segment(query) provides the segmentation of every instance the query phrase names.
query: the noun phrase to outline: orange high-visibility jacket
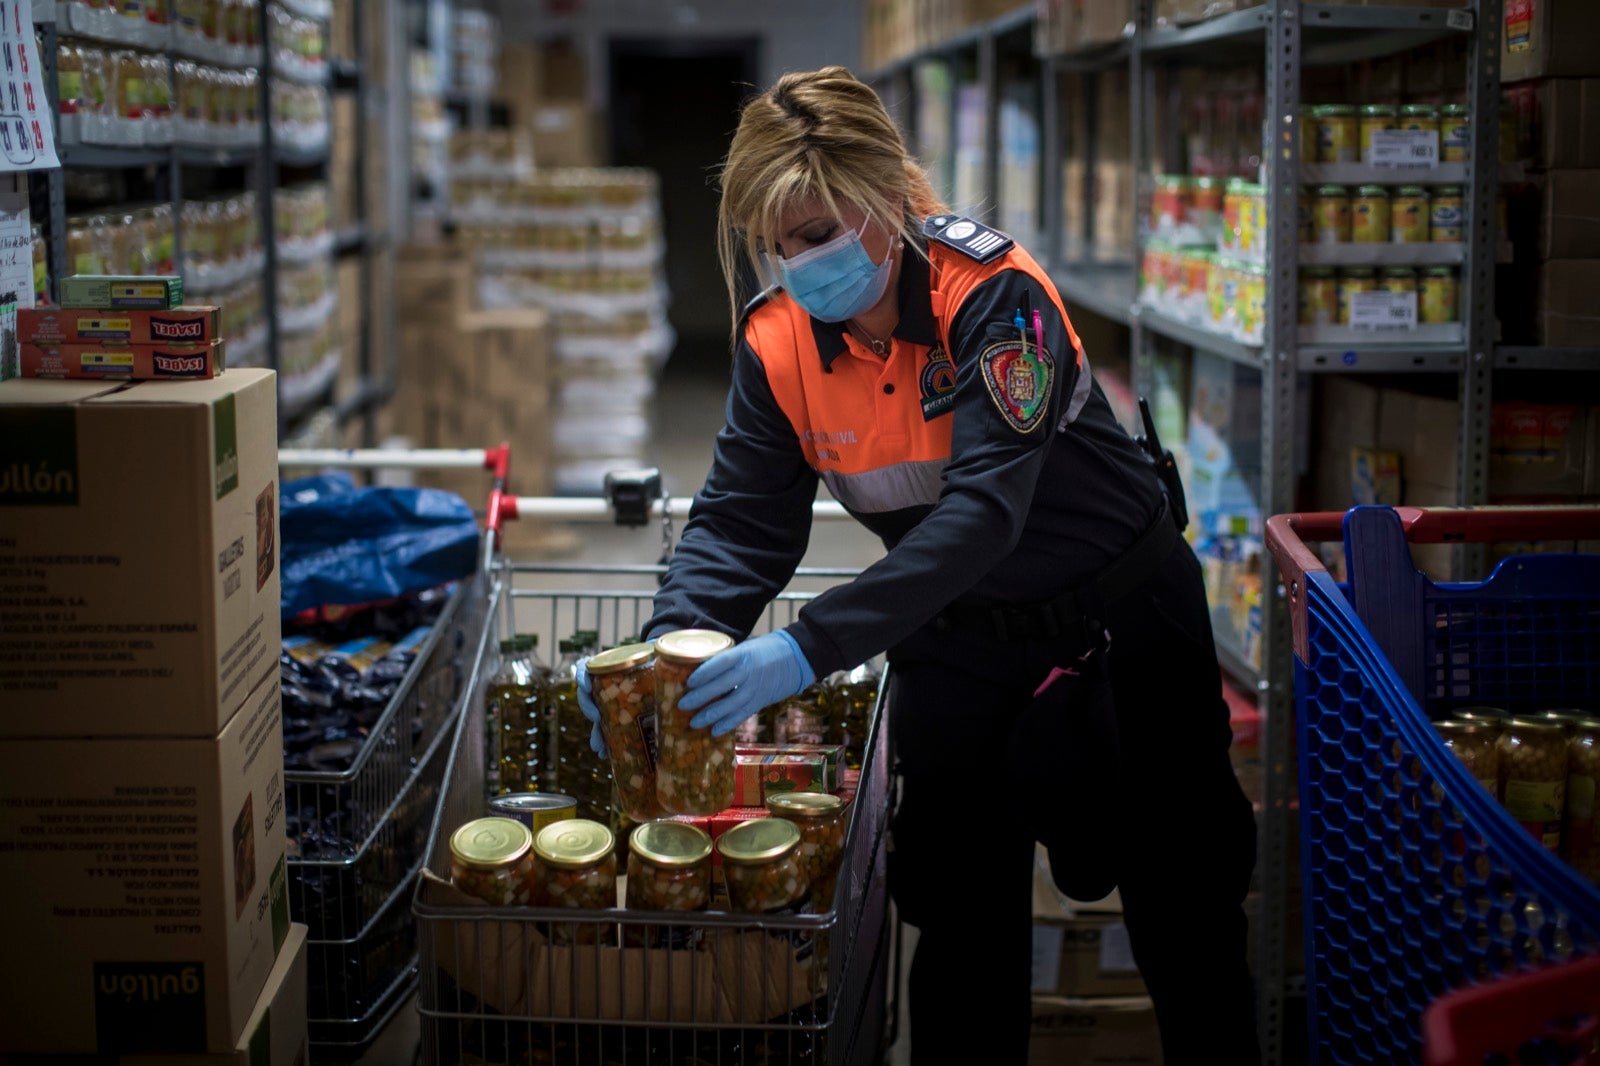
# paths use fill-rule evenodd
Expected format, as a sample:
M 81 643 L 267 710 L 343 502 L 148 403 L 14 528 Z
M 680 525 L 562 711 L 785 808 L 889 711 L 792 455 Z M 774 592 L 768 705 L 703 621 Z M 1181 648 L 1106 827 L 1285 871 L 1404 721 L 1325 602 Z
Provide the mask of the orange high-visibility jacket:
M 898 643 L 954 601 L 1016 605 L 1046 601 L 1080 585 L 1128 548 L 1160 512 L 1161 491 L 1152 466 L 1114 418 L 1054 287 L 1034 259 L 1003 236 L 955 215 L 928 220 L 927 259 L 907 248 L 898 287 L 900 317 L 889 353 L 878 357 L 840 325 L 815 321 L 779 289 L 764 294 L 747 309 L 712 468 L 698 495 L 644 634 L 697 625 L 744 637 L 773 596 L 785 586 L 806 551 L 818 481 L 885 544 L 888 553 L 856 578 L 815 598 L 789 628 L 818 676 L 849 668 Z M 1032 310 L 1040 310 L 1044 351 L 1037 350 Z

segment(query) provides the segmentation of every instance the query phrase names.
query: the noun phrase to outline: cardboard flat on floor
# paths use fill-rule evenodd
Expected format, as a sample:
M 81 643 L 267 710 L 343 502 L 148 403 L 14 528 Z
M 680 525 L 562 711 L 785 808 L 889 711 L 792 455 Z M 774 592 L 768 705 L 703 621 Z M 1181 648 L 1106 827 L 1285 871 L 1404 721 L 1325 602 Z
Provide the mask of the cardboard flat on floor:
M 19 343 L 40 345 L 120 343 L 127 344 L 207 344 L 221 338 L 220 307 L 201 305 L 161 310 L 133 309 L 118 311 L 60 308 L 19 309 L 17 313 L 17 338 Z
M 1033 890 L 1033 993 L 1063 996 L 1139 996 L 1146 989 L 1132 957 L 1126 926 L 1119 914 L 1068 912 L 1061 898 L 1041 866 L 1035 863 Z
M 23 343 L 20 348 L 20 372 L 26 378 L 144 381 L 195 380 L 215 378 L 224 371 L 226 364 L 225 341 L 217 340 L 203 344 L 132 344 L 91 342 L 42 345 Z
M 1141 997 L 1086 999 L 1036 995 L 1032 1002 L 1032 1022 L 1028 1060 L 1029 1066 L 1161 1066 L 1162 1047 L 1151 1000 Z
M 0 745 L 0 934 L 13 958 L 35 962 L 3 968 L 0 991 L 9 1018 L 0 1032 L 0 1050 L 99 1054 L 231 1052 L 235 1048 L 290 929 L 286 885 L 281 694 L 275 669 L 215 739 L 14 739 Z
M 0 631 L 0 736 L 216 736 L 263 677 L 276 672 L 280 601 L 275 375 L 266 369 L 238 369 L 212 381 L 123 384 L 18 379 L 0 383 Z
M 1600 51 L 1594 44 L 1600 37 L 1600 7 L 1591 0 L 1506 0 L 1503 11 L 1505 23 L 1501 39 L 1501 81 L 1511 82 L 1540 77 L 1600 75 Z

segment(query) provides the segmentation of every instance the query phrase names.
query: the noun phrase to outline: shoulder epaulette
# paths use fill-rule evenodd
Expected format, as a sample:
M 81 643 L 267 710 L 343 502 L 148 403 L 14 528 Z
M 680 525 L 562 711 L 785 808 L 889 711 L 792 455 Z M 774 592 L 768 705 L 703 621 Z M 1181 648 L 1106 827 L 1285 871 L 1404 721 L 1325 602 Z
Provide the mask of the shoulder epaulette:
M 957 214 L 929 216 L 924 222 L 924 233 L 927 238 L 940 243 L 982 264 L 987 264 L 1005 254 L 1015 243 L 1009 236 L 974 220 Z

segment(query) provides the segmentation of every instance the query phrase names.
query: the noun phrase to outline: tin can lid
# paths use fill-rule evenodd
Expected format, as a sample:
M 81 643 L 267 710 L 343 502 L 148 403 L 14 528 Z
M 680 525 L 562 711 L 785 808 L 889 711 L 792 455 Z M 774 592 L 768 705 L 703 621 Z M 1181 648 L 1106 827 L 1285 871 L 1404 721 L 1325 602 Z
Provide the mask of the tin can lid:
M 491 810 L 524 812 L 575 809 L 577 801 L 574 797 L 559 793 L 527 792 L 525 793 L 510 793 L 493 797 L 489 802 Z
M 639 667 L 651 661 L 655 654 L 655 645 L 650 643 L 634 643 L 601 652 L 587 660 L 586 670 L 592 675 L 601 675 Z
M 766 806 L 771 813 L 799 817 L 821 817 L 838 813 L 845 807 L 844 801 L 838 796 L 823 792 L 795 791 L 774 794 L 766 798 Z
M 1456 273 L 1455 268 L 1447 265 L 1435 265 L 1424 268 L 1424 276 L 1431 277 L 1454 277 Z M 1498 720 L 1503 720 L 1509 716 L 1501 710 L 1498 715 Z M 1486 710 L 1482 708 L 1470 708 L 1457 713 L 1462 715 L 1465 710 Z M 1489 710 L 1499 710 L 1491 708 Z
M 710 836 L 702 829 L 689 823 L 669 820 L 659 820 L 642 824 L 634 830 L 629 840 L 631 851 L 654 865 L 665 867 L 688 867 L 702 862 L 712 854 L 713 845 Z
M 1568 729 L 1574 728 L 1583 720 L 1593 717 L 1590 713 L 1580 708 L 1555 708 L 1538 712 L 1531 717 L 1543 721 L 1555 722 Z
M 453 856 L 467 866 L 482 868 L 494 868 L 516 862 L 526 855 L 532 843 L 532 832 L 523 824 L 512 819 L 499 817 L 485 817 L 467 823 L 456 830 L 451 836 L 450 847 Z
M 1434 722 L 1435 730 L 1443 736 L 1493 735 L 1499 731 L 1498 726 L 1489 720 L 1478 719 L 1449 718 Z
M 1505 725 L 1508 730 L 1544 733 L 1553 732 L 1564 732 L 1568 726 L 1563 720 L 1534 716 L 1525 717 L 1519 716 L 1509 720 Z
M 1440 186 L 1435 189 L 1434 194 L 1437 197 L 1452 196 L 1459 197 L 1463 195 L 1463 187 L 1452 185 L 1450 186 Z
M 1443 105 L 1441 109 L 1441 114 L 1453 116 L 1464 116 L 1469 114 L 1469 108 L 1467 104 L 1454 103 Z
M 1324 116 L 1354 115 L 1356 110 L 1354 105 L 1342 104 L 1325 104 L 1315 106 L 1315 115 Z
M 1403 277 L 1414 280 L 1415 274 L 1414 268 L 1403 266 L 1389 266 L 1384 269 L 1383 274 L 1385 277 L 1396 278 Z
M 1428 104 L 1408 104 L 1401 107 L 1400 114 L 1407 116 L 1435 116 L 1440 112 L 1436 106 Z
M 660 657 L 682 664 L 698 664 L 733 646 L 734 642 L 732 638 L 722 633 L 704 629 L 684 629 L 665 634 L 655 641 L 656 652 Z
M 1319 197 L 1346 197 L 1350 194 L 1347 186 L 1332 184 L 1318 185 L 1316 192 Z
M 796 848 L 801 840 L 799 829 L 792 821 L 768 817 L 742 823 L 726 831 L 717 842 L 717 848 L 725 861 L 746 864 L 767 862 L 781 858 Z
M 1362 197 L 1388 197 L 1388 191 L 1385 186 L 1374 184 L 1359 185 L 1358 194 Z
M 534 842 L 534 850 L 542 860 L 554 866 L 566 868 L 580 868 L 597 864 L 613 851 L 614 836 L 608 826 L 586 819 L 567 819 L 550 824 L 541 830 Z
M 1334 267 L 1328 266 L 1309 266 L 1302 268 L 1302 274 L 1307 277 L 1317 279 L 1329 279 L 1336 276 L 1336 271 Z
M 1395 105 L 1385 104 L 1367 104 L 1360 107 L 1360 114 L 1364 116 L 1372 116 L 1395 115 L 1397 112 Z
M 1373 278 L 1377 275 L 1374 267 L 1349 267 L 1342 270 L 1342 276 L 1348 278 Z
M 1427 193 L 1426 189 L 1422 186 L 1418 185 L 1405 185 L 1397 188 L 1395 195 L 1403 197 L 1425 197 Z

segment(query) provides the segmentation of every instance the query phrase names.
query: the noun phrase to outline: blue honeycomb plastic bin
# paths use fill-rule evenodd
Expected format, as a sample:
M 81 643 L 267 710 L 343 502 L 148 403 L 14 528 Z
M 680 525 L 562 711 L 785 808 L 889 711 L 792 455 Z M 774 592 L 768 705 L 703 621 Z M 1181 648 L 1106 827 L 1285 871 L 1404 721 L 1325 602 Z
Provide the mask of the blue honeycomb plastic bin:
M 1481 584 L 1434 584 L 1415 569 L 1400 518 L 1389 508 L 1358 508 L 1344 518 L 1349 586 L 1339 585 L 1324 571 L 1305 574 L 1306 651 L 1295 655 L 1311 1044 L 1317 1063 L 1389 1063 L 1420 1060 L 1420 1017 L 1430 1001 L 1450 989 L 1600 951 L 1600 892 L 1516 824 L 1442 744 L 1430 723 L 1465 705 L 1490 704 L 1516 713 L 1562 707 L 1594 707 L 1600 673 L 1600 555 L 1527 555 L 1506 560 Z M 1525 537 L 1539 536 L 1536 517 Z

